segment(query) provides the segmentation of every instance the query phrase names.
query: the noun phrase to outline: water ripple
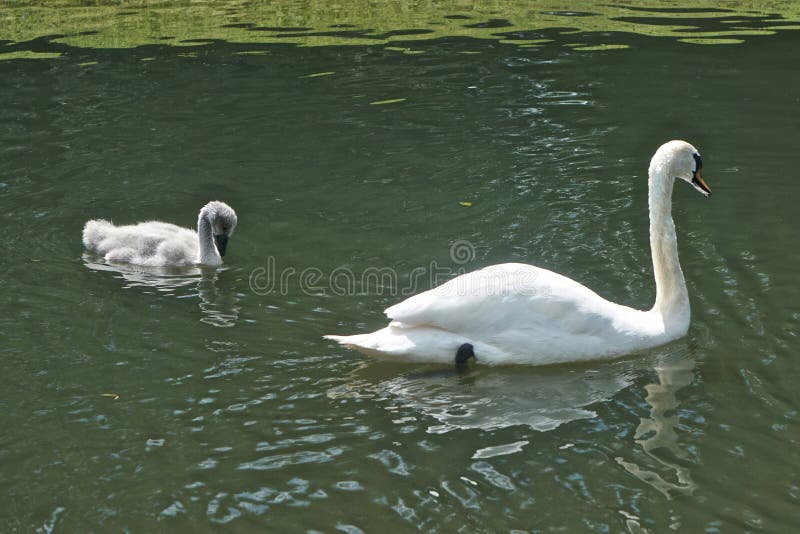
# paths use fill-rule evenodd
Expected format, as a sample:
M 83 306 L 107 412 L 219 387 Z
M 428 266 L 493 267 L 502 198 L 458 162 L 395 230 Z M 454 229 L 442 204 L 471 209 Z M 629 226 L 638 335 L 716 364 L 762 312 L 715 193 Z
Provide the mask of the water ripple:
M 236 468 L 242 470 L 255 470 L 260 471 L 280 469 L 286 466 L 299 465 L 309 463 L 325 463 L 331 461 L 336 457 L 343 453 L 343 449 L 337 447 L 333 447 L 323 451 L 303 451 L 263 457 L 253 461 L 242 463 Z

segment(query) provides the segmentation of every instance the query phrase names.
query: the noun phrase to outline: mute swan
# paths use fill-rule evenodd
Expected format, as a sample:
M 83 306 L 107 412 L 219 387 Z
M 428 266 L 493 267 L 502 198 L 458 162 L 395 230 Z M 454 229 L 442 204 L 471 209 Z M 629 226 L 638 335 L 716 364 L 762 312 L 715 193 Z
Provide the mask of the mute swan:
M 663 144 L 652 157 L 649 168 L 649 200 L 650 240 L 656 287 L 655 305 L 649 311 L 642 311 L 608 301 L 576 281 L 542 268 L 516 263 L 494 265 L 455 278 L 438 287 L 411 297 L 385 310 L 390 322 L 387 327 L 372 333 L 347 336 L 330 335 L 325 337 L 379 358 L 415 362 L 464 362 L 474 356 L 477 362 L 488 364 L 552 364 L 610 358 L 657 346 L 684 336 L 688 330 L 690 315 L 688 293 L 679 263 L 675 230 L 671 214 L 671 194 L 676 177 L 685 180 L 707 198 L 711 192 L 701 175 L 701 159 L 696 149 L 687 142 L 675 140 Z
M 88 250 L 104 257 L 106 261 L 114 263 L 127 263 L 148 266 L 182 266 L 199 264 L 213 266 L 220 265 L 226 249 L 228 238 L 232 235 L 237 223 L 237 216 L 231 207 L 221 201 L 211 201 L 199 211 L 197 231 L 162 222 L 154 221 L 143 222 L 135 225 L 117 226 L 110 222 L 102 219 L 91 220 L 86 223 L 83 230 L 83 243 Z

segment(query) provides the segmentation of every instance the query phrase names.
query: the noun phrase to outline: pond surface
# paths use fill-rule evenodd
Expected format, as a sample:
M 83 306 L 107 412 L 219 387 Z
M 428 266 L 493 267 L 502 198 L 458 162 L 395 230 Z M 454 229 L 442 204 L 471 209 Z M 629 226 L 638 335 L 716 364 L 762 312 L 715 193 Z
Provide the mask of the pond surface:
M 19 15 L 18 35 L 0 47 L 0 175 L 0 212 L 4 231 L 0 269 L 0 488 L 0 531 L 212 531 L 219 525 L 274 532 L 534 532 L 789 531 L 800 520 L 800 364 L 796 360 L 800 295 L 797 287 L 800 108 L 800 40 L 788 17 L 708 10 L 638 12 L 629 16 L 643 30 L 607 33 L 545 24 L 532 33 L 465 8 L 449 12 L 446 24 L 520 32 L 521 43 L 456 32 L 374 39 L 349 35 L 347 43 L 267 39 L 243 43 L 228 35 L 204 42 L 127 45 L 31 34 L 17 8 L 1 11 L 3 22 Z M 378 363 L 320 338 L 323 334 L 368 332 L 384 325 L 383 308 L 461 272 L 504 261 L 529 262 L 563 273 L 617 302 L 647 309 L 654 299 L 647 226 L 647 164 L 656 147 L 673 137 L 687 139 L 702 152 L 711 200 L 677 184 L 673 211 L 694 315 L 688 337 L 656 350 L 605 363 L 550 367 L 474 367 L 462 374 L 446 367 Z M 79 234 L 87 218 L 109 218 L 120 224 L 153 218 L 193 227 L 200 206 L 215 198 L 233 205 L 240 219 L 223 268 L 157 271 L 110 265 L 84 254 Z M 718 37 L 720 25 L 752 24 L 725 44 L 705 46 L 649 30 L 679 15 Z M 228 30 L 279 26 L 285 19 L 242 21 Z

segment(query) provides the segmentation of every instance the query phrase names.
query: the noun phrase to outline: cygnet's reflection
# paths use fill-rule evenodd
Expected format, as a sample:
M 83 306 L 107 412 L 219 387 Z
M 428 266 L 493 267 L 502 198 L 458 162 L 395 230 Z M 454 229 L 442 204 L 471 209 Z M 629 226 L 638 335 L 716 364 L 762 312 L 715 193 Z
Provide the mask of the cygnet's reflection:
M 83 256 L 84 263 L 89 269 L 114 273 L 115 277 L 125 281 L 124 288 L 142 288 L 155 290 L 162 294 L 170 294 L 182 299 L 199 297 L 200 301 L 201 321 L 216 327 L 233 327 L 238 319 L 241 306 L 238 305 L 238 297 L 233 290 L 220 290 L 217 286 L 220 275 L 229 269 L 224 267 L 218 268 L 186 267 L 146 267 L 123 264 L 108 264 L 85 252 Z M 193 287 L 197 292 L 192 292 Z

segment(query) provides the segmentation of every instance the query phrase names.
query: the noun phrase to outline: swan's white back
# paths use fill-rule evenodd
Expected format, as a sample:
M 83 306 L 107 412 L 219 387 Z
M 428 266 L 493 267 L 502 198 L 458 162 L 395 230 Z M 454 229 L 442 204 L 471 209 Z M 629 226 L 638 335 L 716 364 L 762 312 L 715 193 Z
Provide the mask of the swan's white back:
M 491 364 L 512 363 L 547 364 L 613 357 L 636 349 L 643 340 L 664 335 L 663 325 L 655 315 L 609 302 L 581 284 L 556 273 L 530 265 L 512 263 L 491 266 L 453 279 L 436 288 L 414 296 L 384 311 L 391 321 L 387 327 L 377 332 L 360 336 L 328 336 L 344 344 L 365 350 L 375 356 L 410 361 L 452 363 L 459 345 L 472 343 L 478 362 Z
M 691 145 L 682 141 L 673 141 L 660 147 L 652 159 L 650 170 L 651 243 L 657 284 L 657 302 L 651 310 L 639 311 L 604 299 L 580 283 L 545 269 L 517 263 L 495 265 L 454 278 L 441 286 L 412 297 L 385 310 L 390 322 L 386 328 L 368 334 L 325 337 L 379 358 L 406 361 L 451 363 L 461 345 L 468 343 L 473 346 L 475 358 L 479 363 L 496 364 L 511 363 L 548 364 L 611 358 L 660 345 L 687 334 L 689 320 L 689 308 L 685 285 L 678 261 L 670 199 L 675 176 L 688 181 L 707 196 L 710 192 L 701 176 L 699 155 Z

